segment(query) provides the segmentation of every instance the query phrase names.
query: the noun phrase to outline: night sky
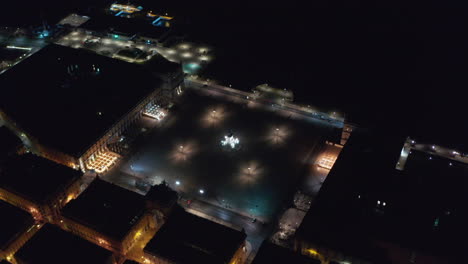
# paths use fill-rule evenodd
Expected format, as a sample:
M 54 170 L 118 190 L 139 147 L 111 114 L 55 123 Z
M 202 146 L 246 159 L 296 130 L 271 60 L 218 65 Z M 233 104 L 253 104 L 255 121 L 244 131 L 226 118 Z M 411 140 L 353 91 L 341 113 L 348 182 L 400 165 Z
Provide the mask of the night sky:
M 327 109 L 337 109 L 345 111 L 351 119 L 366 126 L 383 125 L 422 138 L 468 151 L 468 141 L 463 137 L 468 131 L 464 93 L 467 88 L 468 6 L 455 5 L 441 0 L 412 2 L 410 7 L 403 1 L 389 1 L 379 4 L 368 1 L 284 1 L 273 3 L 265 1 L 248 4 L 236 1 L 211 1 L 145 1 L 155 6 L 154 10 L 173 13 L 182 23 L 190 39 L 214 46 L 217 60 L 207 73 L 236 88 L 247 90 L 258 84 L 266 82 L 277 87 L 291 89 L 295 92 L 297 102 L 306 102 Z M 40 1 L 10 1 L 2 4 L 4 12 L 0 18 L 0 25 L 31 24 L 40 24 L 40 16 L 47 18 L 51 24 L 75 8 L 92 9 L 90 4 L 109 3 L 103 0 L 73 0 L 69 1 L 44 0 Z M 26 11 L 24 2 L 35 2 Z

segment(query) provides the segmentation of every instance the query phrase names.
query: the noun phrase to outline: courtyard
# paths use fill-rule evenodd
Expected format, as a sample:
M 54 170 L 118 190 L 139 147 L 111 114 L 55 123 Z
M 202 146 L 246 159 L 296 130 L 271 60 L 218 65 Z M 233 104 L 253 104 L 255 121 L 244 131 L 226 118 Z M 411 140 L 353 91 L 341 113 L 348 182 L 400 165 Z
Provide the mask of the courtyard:
M 118 177 L 132 177 L 144 179 L 152 184 L 156 184 L 165 181 L 187 199 L 199 199 L 253 218 L 268 220 L 290 202 L 295 192 L 306 176 L 310 175 L 314 166 L 314 160 L 326 140 L 339 131 L 331 126 L 317 122 L 310 122 L 269 111 L 241 102 L 234 102 L 225 97 L 202 95 L 196 91 L 189 89 L 179 99 L 160 123 L 150 131 L 145 141 L 127 161 L 121 163 L 119 167 L 106 177 L 109 181 L 126 182 Z

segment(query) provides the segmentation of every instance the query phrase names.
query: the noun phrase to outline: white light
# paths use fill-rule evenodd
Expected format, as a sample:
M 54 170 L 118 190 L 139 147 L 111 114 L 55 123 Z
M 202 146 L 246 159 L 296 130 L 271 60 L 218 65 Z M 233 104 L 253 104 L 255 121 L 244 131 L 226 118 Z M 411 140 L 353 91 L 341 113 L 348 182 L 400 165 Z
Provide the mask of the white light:
M 185 49 L 185 50 L 190 48 L 190 45 L 188 44 L 182 44 L 178 47 L 181 49 Z
M 380 201 L 378 199 L 377 204 L 380 205 Z
M 435 149 L 435 146 L 433 144 L 432 149 Z
M 383 202 L 383 206 L 386 206 L 386 204 L 387 203 Z
M 189 52 L 185 52 L 187 53 L 183 53 L 182 56 L 182 57 L 187 58 L 193 57 L 191 56 L 193 55 Z
M 449 163 L 450 166 L 452 166 L 452 163 Z
M 5 48 L 12 49 L 27 50 L 29 51 L 33 49 L 29 47 L 24 47 L 12 46 L 8 46 Z
M 180 185 L 180 181 L 176 181 L 176 183 L 175 181 L 176 185 Z
M 225 139 L 221 141 L 222 146 L 229 145 L 234 149 L 239 143 L 240 142 L 238 138 L 236 138 L 233 136 L 227 137 L 229 136 L 225 136 Z
M 200 194 L 204 194 L 204 190 L 202 189 L 200 189 L 199 192 Z

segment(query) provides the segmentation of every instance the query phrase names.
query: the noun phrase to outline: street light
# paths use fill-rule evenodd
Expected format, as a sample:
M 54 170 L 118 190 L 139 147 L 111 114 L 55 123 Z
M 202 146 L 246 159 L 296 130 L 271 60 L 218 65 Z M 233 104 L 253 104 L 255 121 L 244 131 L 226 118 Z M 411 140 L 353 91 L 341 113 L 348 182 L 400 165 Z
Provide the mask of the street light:
M 176 181 L 176 183 L 175 181 L 176 185 L 180 185 L 180 181 Z
M 204 190 L 202 189 L 200 189 L 199 192 L 200 194 L 204 194 Z

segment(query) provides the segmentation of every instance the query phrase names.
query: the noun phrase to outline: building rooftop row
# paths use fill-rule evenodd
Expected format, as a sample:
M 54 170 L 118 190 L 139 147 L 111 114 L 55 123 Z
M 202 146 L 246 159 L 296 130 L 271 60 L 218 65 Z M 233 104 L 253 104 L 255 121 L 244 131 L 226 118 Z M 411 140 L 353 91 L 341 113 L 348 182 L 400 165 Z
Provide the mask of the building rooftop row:
M 1 200 L 0 196 L 0 223 L 1 221 L 0 230 L 0 258 L 1 256 L 1 251 L 5 251 L 7 248 L 22 232 L 26 232 L 28 228 L 34 225 L 34 221 L 30 214 Z
M 161 85 L 162 81 L 141 65 L 133 64 L 110 58 L 80 49 L 76 49 L 55 45 L 49 45 L 31 56 L 0 76 L 0 85 L 5 88 L 0 93 L 0 109 L 10 119 L 14 121 L 17 127 L 26 132 L 27 136 L 31 136 L 43 145 L 74 157 L 78 157 L 95 143 L 109 129 L 140 102 Z
M 1 147 L 0 155 L 0 159 L 3 159 L 12 154 L 20 147 L 22 143 L 20 139 L 10 130 L 4 126 L 1 126 L 1 119 L 0 121 L 0 149 Z
M 82 174 L 81 172 L 38 156 L 31 154 L 24 154 L 22 155 L 13 155 L 7 158 L 4 162 L 0 163 L 0 188 L 20 196 L 29 200 L 40 204 L 45 203 L 50 199 L 57 196 L 59 192 L 65 189 L 79 179 Z
M 113 253 L 73 234 L 65 231 L 56 226 L 46 224 L 24 245 L 15 253 L 15 258 L 19 263 L 38 264 L 48 263 L 51 264 L 60 264 L 64 263 L 75 264 L 81 264 L 85 263 L 94 264 L 111 264 L 113 259 Z
M 101 233 L 117 240 L 123 239 L 132 228 L 135 223 L 142 217 L 145 212 L 146 205 L 144 196 L 118 186 L 96 178 L 78 198 L 73 200 L 64 207 L 61 215 L 100 232 Z
M 265 264 L 278 263 L 301 264 L 320 264 L 321 262 L 320 260 L 308 257 L 301 254 L 292 250 L 272 243 L 265 240 L 260 247 L 252 263 L 253 264 Z
M 170 262 L 175 263 L 198 263 L 215 264 L 228 263 L 243 244 L 247 235 L 242 231 L 235 230 L 200 217 L 190 214 L 179 208 L 180 209 L 174 211 L 167 221 L 156 234 L 152 240 L 145 247 L 145 252 Z
M 468 173 L 467 164 L 416 150 L 410 150 L 403 170 L 397 170 L 396 166 L 407 138 L 402 136 L 390 136 L 385 132 L 363 131 L 354 133 L 344 148 L 324 183 L 314 204 L 305 218 L 297 233 L 299 241 L 305 241 L 318 247 L 333 248 L 338 251 L 365 259 L 372 263 L 400 263 L 411 258 L 411 252 L 420 257 L 432 256 L 436 259 L 450 259 L 462 252 L 464 245 L 456 241 L 463 241 L 463 234 L 468 230 L 463 223 L 468 219 L 468 211 L 463 204 L 468 201 L 466 177 Z M 395 251 L 396 245 L 409 250 L 407 255 Z M 404 259 L 396 260 L 398 254 Z

